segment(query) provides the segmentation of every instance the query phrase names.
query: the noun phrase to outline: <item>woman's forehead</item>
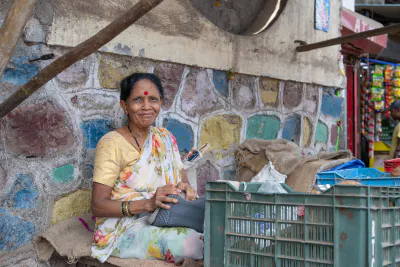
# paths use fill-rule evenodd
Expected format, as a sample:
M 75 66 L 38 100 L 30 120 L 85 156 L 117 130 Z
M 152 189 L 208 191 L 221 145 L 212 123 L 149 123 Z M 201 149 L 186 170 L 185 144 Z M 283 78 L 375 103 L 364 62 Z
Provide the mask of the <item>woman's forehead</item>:
M 138 81 L 134 86 L 132 92 L 132 94 L 139 94 L 148 95 L 159 94 L 158 90 L 156 86 L 152 81 L 145 79 Z M 147 94 L 144 93 L 147 92 Z

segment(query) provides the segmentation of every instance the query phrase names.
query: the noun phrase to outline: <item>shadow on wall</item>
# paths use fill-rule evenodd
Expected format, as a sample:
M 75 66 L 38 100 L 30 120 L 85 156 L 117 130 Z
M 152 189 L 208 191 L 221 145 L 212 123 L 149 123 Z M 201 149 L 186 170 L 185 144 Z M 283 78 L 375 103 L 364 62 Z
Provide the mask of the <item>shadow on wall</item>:
M 288 0 L 223 0 L 225 1 L 217 0 L 191 0 L 194 7 L 205 17 L 220 28 L 233 34 L 246 35 L 252 35 L 257 34 L 265 30 L 274 23 L 274 22 L 279 16 L 283 10 Z

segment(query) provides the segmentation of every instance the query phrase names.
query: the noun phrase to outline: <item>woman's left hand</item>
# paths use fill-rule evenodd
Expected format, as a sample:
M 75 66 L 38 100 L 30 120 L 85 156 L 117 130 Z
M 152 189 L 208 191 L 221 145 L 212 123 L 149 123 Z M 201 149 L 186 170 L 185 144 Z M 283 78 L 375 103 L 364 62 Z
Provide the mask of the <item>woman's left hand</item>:
M 186 200 L 191 201 L 195 200 L 197 198 L 197 194 L 196 190 L 195 190 L 187 183 L 182 182 L 178 183 L 177 187 L 183 191 L 187 192 L 186 193 Z

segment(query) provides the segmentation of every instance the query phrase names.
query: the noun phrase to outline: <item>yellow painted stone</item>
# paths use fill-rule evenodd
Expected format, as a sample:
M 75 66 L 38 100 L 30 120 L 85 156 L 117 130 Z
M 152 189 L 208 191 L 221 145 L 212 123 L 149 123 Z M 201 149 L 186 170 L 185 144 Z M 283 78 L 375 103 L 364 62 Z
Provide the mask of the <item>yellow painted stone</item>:
M 66 219 L 76 217 L 85 214 L 89 212 L 91 207 L 91 198 L 92 192 L 88 190 L 79 190 L 71 194 L 56 201 L 53 207 L 51 224 L 53 225 L 57 223 Z
M 312 130 L 312 125 L 310 121 L 307 117 L 304 117 L 303 126 L 303 131 L 302 142 L 304 147 L 305 147 L 309 146 L 311 142 Z
M 223 150 L 228 149 L 231 145 L 240 143 L 240 133 L 242 125 L 242 121 L 240 117 L 235 115 L 218 115 L 207 120 L 203 125 L 200 137 L 200 144 L 209 143 L 212 150 Z
M 121 80 L 127 76 L 137 72 L 147 73 L 150 67 L 150 63 L 142 59 L 138 59 L 130 57 L 126 57 L 115 55 L 101 55 L 99 64 L 98 75 L 99 80 L 100 84 L 103 88 L 112 89 L 119 89 Z
M 261 79 L 260 77 L 260 95 L 262 102 L 266 105 L 276 105 L 277 103 L 279 91 L 279 87 L 280 81 L 276 79 L 262 77 Z

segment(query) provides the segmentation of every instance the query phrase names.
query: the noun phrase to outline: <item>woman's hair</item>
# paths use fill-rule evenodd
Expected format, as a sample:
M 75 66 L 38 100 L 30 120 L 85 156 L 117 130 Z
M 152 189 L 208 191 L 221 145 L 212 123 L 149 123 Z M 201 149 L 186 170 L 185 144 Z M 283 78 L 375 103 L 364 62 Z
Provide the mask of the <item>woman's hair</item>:
M 120 96 L 120 100 L 122 100 L 126 101 L 129 97 L 136 83 L 140 81 L 140 80 L 147 79 L 153 82 L 157 89 L 160 95 L 161 99 L 164 99 L 164 90 L 162 86 L 161 81 L 156 75 L 149 73 L 135 73 L 123 79 L 120 84 L 121 91 Z

